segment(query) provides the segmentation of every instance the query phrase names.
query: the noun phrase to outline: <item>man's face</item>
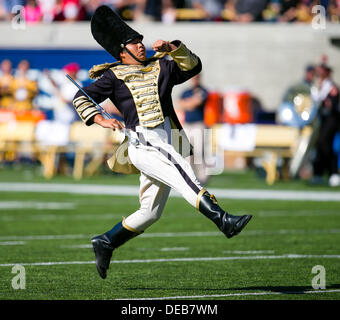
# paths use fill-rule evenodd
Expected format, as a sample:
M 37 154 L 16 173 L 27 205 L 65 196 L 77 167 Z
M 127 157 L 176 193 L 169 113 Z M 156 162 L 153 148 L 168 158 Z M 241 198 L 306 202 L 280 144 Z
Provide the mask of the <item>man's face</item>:
M 306 73 L 306 77 L 305 75 L 306 80 L 311 81 L 313 81 L 315 74 L 315 70 L 307 70 Z
M 142 61 L 146 61 L 146 51 L 145 47 L 140 38 L 137 38 L 131 42 L 126 45 L 126 48 L 137 58 Z M 125 63 L 131 64 L 135 64 L 136 62 L 127 52 L 123 50 L 121 54 L 122 62 Z
M 8 60 L 3 60 L 1 64 L 1 70 L 4 71 L 2 72 L 6 74 L 11 72 L 12 68 L 12 63 Z
M 329 76 L 329 74 L 328 70 L 327 70 L 321 66 L 318 66 L 316 69 L 316 76 L 322 79 L 323 79 Z
M 28 71 L 30 66 L 28 61 L 26 60 L 22 60 L 18 65 L 17 69 L 24 73 Z

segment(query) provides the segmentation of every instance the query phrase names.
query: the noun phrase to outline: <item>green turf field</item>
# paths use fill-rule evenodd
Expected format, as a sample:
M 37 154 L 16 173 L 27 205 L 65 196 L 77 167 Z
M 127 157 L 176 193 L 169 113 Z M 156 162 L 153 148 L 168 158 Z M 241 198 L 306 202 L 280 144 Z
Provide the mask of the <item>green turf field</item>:
M 98 276 L 90 243 L 90 238 L 108 230 L 123 217 L 138 209 L 138 196 L 119 196 L 63 193 L 17 192 L 1 191 L 0 196 L 0 299 L 128 299 L 132 298 L 219 299 L 340 299 L 340 202 L 276 200 L 219 199 L 220 205 L 234 214 L 252 213 L 254 217 L 242 233 L 231 239 L 225 238 L 212 223 L 180 198 L 170 197 L 161 219 L 142 235 L 132 240 L 114 252 L 107 279 L 103 280 Z M 212 179 L 207 187 L 216 188 L 262 189 L 334 192 L 340 196 L 339 188 L 311 187 L 300 181 L 286 182 L 280 181 L 270 188 L 252 172 L 248 173 L 227 173 Z M 31 169 L 14 170 L 1 168 L 0 173 L 0 183 L 11 182 L 23 182 L 40 183 L 45 181 Z M 129 177 L 102 175 L 92 178 L 88 178 L 78 183 L 113 185 L 138 185 L 138 176 Z M 14 264 L 21 264 L 25 269 L 25 289 L 13 289 L 12 280 L 17 274 L 11 272 Z M 311 281 L 321 273 L 312 273 L 313 266 L 324 266 L 326 289 L 314 290 Z M 68 177 L 57 177 L 46 183 L 77 183 Z

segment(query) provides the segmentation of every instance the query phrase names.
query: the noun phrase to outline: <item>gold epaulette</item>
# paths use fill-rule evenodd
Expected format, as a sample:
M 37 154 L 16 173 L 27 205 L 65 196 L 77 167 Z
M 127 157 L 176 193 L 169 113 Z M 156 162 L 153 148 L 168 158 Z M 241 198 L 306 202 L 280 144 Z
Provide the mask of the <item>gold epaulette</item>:
M 89 71 L 89 78 L 92 79 L 96 79 L 100 78 L 103 73 L 107 70 L 111 68 L 120 63 L 120 61 L 115 61 L 117 62 L 110 63 L 106 63 L 98 65 L 94 65 Z

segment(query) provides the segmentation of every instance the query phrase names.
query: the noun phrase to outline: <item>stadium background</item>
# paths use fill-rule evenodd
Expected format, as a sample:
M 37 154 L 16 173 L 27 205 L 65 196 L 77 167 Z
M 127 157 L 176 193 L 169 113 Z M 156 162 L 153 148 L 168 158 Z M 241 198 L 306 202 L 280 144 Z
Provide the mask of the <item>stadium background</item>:
M 302 80 L 305 66 L 312 63 L 318 63 L 323 54 L 328 55 L 329 63 L 334 69 L 334 77 L 335 81 L 340 78 L 340 52 L 339 47 L 333 45 L 340 37 L 339 25 L 327 22 L 325 29 L 314 29 L 311 24 L 276 24 L 272 23 L 234 24 L 209 22 L 182 22 L 170 25 L 165 25 L 161 22 L 131 23 L 131 26 L 145 35 L 145 45 L 150 49 L 152 42 L 159 38 L 170 39 L 180 39 L 195 51 L 199 52 L 204 68 L 202 75 L 203 82 L 212 90 L 223 90 L 229 87 L 238 87 L 248 90 L 254 95 L 258 97 L 266 110 L 271 111 L 276 110 L 287 87 Z M 93 66 L 113 59 L 99 46 L 91 36 L 89 24 L 85 22 L 77 22 L 76 24 L 26 25 L 26 30 L 16 30 L 8 23 L 0 23 L 0 31 L 2 36 L 0 58 L 13 57 L 14 66 L 25 56 L 30 59 L 32 68 L 61 68 L 67 63 L 76 60 L 84 70 Z

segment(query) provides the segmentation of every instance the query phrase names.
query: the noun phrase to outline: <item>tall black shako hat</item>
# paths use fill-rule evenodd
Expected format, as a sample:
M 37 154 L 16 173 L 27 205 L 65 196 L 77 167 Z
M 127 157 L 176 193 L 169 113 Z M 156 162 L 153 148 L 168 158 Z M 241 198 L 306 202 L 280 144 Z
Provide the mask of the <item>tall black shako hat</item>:
M 107 6 L 103 5 L 97 8 L 91 20 L 91 31 L 94 38 L 105 50 L 118 60 L 120 60 L 120 53 L 124 48 L 135 59 L 140 62 L 129 50 L 125 48 L 125 44 L 126 45 L 137 38 L 143 39 L 143 35 L 140 34 L 127 25 L 114 11 Z

